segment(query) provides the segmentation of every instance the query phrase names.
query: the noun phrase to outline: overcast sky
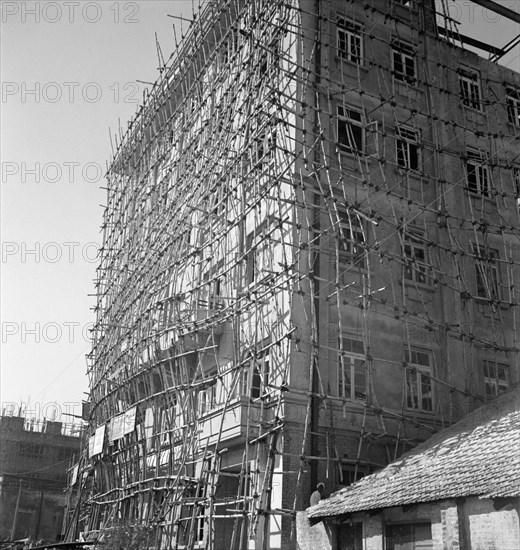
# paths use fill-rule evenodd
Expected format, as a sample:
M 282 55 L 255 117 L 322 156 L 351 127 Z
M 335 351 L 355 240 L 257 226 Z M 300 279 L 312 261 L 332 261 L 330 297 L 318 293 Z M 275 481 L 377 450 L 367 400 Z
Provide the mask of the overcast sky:
M 180 39 L 182 23 L 166 14 L 191 18 L 199 0 L 95 1 L 0 1 L 2 10 L 1 51 L 2 101 L 1 105 L 2 217 L 2 307 L 1 400 L 3 406 L 23 403 L 27 410 L 43 417 L 65 411 L 80 414 L 80 404 L 87 390 L 85 354 L 89 351 L 88 330 L 94 320 L 92 311 L 97 248 L 101 243 L 100 224 L 105 197 L 103 177 L 111 152 L 108 127 L 116 134 L 120 120 L 123 127 L 135 111 L 145 86 L 137 81 L 154 82 L 158 65 L 155 31 L 165 57 L 169 56 L 175 45 L 173 24 Z M 466 0 L 450 3 L 450 16 L 465 21 L 463 32 L 502 47 L 520 31 L 518 26 Z M 520 70 L 519 51 L 514 51 L 503 62 L 514 70 Z M 503 0 L 502 4 L 520 12 L 519 0 Z

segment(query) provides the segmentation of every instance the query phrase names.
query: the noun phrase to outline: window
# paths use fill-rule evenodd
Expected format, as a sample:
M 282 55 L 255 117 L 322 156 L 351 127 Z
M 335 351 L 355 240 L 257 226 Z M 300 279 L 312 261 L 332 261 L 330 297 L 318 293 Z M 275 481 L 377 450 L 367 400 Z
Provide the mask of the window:
M 513 170 L 513 175 L 514 189 L 517 208 L 520 212 L 520 167 L 514 167 Z
M 274 218 L 268 217 L 253 231 L 246 236 L 246 284 L 260 283 L 268 276 L 272 269 L 270 259 L 272 258 L 273 248 L 271 238 L 269 234 L 273 224 Z
M 353 522 L 349 520 L 348 522 L 339 524 L 337 531 L 337 546 L 338 550 L 363 550 L 363 531 L 361 522 Z
M 341 337 L 339 345 L 339 363 L 338 368 L 339 396 L 351 400 L 366 400 L 366 381 L 365 358 L 363 342 L 346 337 Z
M 342 269 L 348 266 L 354 265 L 362 269 L 367 269 L 367 261 L 365 248 L 366 244 L 364 229 L 358 215 L 352 214 L 346 209 L 338 208 L 339 222 L 337 238 L 338 238 L 339 258 L 339 268 Z
M 476 152 L 468 151 L 466 164 L 467 180 L 467 184 L 469 192 L 474 194 L 478 194 L 482 196 L 489 197 L 490 195 L 490 177 L 489 170 L 484 157 Z
M 416 81 L 416 70 L 415 55 L 414 51 L 410 46 L 399 43 L 394 43 L 392 47 L 392 62 L 394 79 L 400 81 L 413 85 Z
M 468 70 L 459 70 L 459 83 L 460 95 L 463 105 L 478 110 L 482 110 L 482 103 L 480 90 L 479 77 L 478 73 Z
M 485 388 L 485 394 L 487 398 L 491 398 L 509 389 L 509 370 L 507 365 L 506 365 L 484 360 L 483 363 L 484 380 Z
M 216 383 L 204 389 L 198 391 L 198 414 L 203 415 L 215 408 L 216 404 Z
M 431 523 L 416 523 L 414 524 L 400 524 L 386 525 L 385 536 L 386 550 L 432 550 L 433 546 L 431 530 Z
M 430 283 L 428 275 L 430 269 L 424 235 L 420 232 L 416 230 L 411 230 L 404 234 L 404 251 L 405 259 L 404 278 L 417 283 L 426 284 Z
M 337 20 L 337 45 L 338 55 L 343 59 L 359 65 L 362 63 L 363 53 L 362 30 L 361 26 L 345 19 L 341 18 Z
M 342 486 L 349 486 L 353 484 L 364 477 L 374 472 L 374 468 L 360 464 L 356 467 L 356 465 L 342 466 L 341 471 L 341 479 L 338 483 Z
M 362 113 L 355 110 L 338 106 L 337 111 L 338 116 L 337 121 L 337 129 L 338 143 L 341 150 L 347 152 L 355 154 L 363 154 L 365 138 Z
M 239 47 L 239 34 L 236 29 L 232 28 L 228 34 L 227 38 L 222 44 L 220 48 L 220 52 L 222 65 L 227 64 L 235 55 L 238 51 Z
M 200 309 L 216 310 L 222 308 L 222 302 L 221 298 L 222 292 L 222 285 L 224 276 L 219 273 L 223 269 L 224 263 L 223 259 L 203 274 L 203 285 L 201 288 L 198 303 Z
M 416 131 L 402 127 L 396 127 L 396 158 L 398 166 L 405 169 L 414 170 L 419 170 L 419 155 L 418 136 Z
M 477 296 L 493 300 L 499 299 L 498 251 L 494 249 L 490 249 L 482 245 L 474 245 L 473 250 L 475 257 L 475 265 L 477 289 Z
M 507 105 L 508 121 L 512 124 L 516 126 L 520 126 L 520 90 L 510 87 L 506 88 L 506 101 Z
M 201 480 L 199 485 L 197 489 L 196 510 L 196 515 L 195 540 L 198 542 L 202 542 L 204 539 L 205 531 L 204 527 L 205 521 L 205 510 L 206 488 Z
M 270 392 L 269 384 L 270 368 L 270 360 L 268 351 L 262 351 L 253 360 L 253 368 L 251 386 L 251 398 L 254 399 L 259 398 L 262 396 L 267 396 Z
M 406 375 L 407 401 L 407 407 L 411 409 L 426 411 L 433 411 L 433 400 L 431 378 L 430 356 L 428 352 L 414 349 L 405 349 Z

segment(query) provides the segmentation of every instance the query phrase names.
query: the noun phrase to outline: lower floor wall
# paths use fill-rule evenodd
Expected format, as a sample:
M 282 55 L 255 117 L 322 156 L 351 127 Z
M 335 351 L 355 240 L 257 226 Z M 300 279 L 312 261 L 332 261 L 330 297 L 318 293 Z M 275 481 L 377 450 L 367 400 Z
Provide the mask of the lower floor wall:
M 331 518 L 312 525 L 304 511 L 297 514 L 297 538 L 299 550 L 398 550 L 411 550 L 419 547 L 424 550 L 518 550 L 520 546 L 520 526 L 519 521 L 520 499 L 480 499 L 476 497 L 435 502 L 405 507 L 394 507 L 375 514 L 359 513 Z
M 3 479 L 0 483 L 0 540 L 8 540 L 13 536 L 15 540 L 32 536 L 33 541 L 40 539 L 53 542 L 60 539 L 66 497 L 62 486 L 50 487 L 40 483 L 36 480 L 30 479 L 25 480 L 20 484 L 19 479 Z

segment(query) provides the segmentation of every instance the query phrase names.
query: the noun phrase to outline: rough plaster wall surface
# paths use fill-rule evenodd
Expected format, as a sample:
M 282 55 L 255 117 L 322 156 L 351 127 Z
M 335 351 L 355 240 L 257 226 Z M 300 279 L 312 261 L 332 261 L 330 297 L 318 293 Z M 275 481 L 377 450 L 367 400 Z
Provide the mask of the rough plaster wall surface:
M 297 535 L 299 550 L 332 550 L 331 543 L 323 522 L 318 523 L 315 525 L 311 526 L 305 512 L 298 512 L 296 517 Z
M 501 510 L 495 510 L 491 500 L 483 500 L 476 498 L 471 498 L 466 501 L 465 506 L 465 510 L 469 524 L 470 544 L 471 550 L 518 550 L 520 547 L 520 533 L 518 511 L 518 504 L 516 508 L 508 506 Z

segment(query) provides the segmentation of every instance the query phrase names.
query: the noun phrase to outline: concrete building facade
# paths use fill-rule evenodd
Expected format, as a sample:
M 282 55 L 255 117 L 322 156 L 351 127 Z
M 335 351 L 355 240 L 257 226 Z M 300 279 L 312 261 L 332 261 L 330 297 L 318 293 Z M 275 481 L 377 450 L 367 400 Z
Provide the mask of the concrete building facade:
M 89 372 L 92 404 L 88 446 L 76 491 L 82 492 L 88 481 L 89 514 L 76 515 L 76 531 L 104 532 L 117 518 L 150 526 L 150 544 L 157 548 L 294 548 L 296 511 L 305 509 L 317 481 L 324 481 L 326 494 L 377 470 L 494 395 L 518 382 L 519 195 L 520 75 L 467 50 L 438 30 L 444 14 L 436 14 L 433 2 L 385 0 L 349 1 L 292 0 L 285 2 L 222 0 L 207 3 L 178 49 L 161 69 L 160 77 L 119 144 L 108 174 L 108 200 L 102 226 L 104 236 L 98 280 L 97 322 Z
M 66 504 L 67 470 L 79 457 L 82 432 L 78 427 L 51 421 L 38 421 L 20 416 L 0 416 L 0 540 L 16 540 L 31 537 L 33 541 L 42 539 L 52 542 L 60 540 L 62 533 L 64 511 Z

